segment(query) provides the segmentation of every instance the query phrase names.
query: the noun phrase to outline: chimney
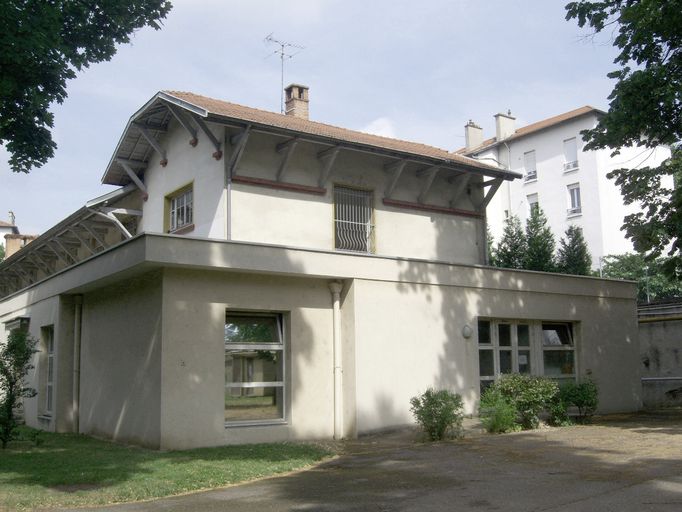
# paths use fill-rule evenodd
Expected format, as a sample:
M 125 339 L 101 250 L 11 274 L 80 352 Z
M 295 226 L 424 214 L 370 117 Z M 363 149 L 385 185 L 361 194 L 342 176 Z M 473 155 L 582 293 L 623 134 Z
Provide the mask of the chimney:
M 306 85 L 292 84 L 285 88 L 286 99 L 285 106 L 285 114 L 304 119 L 309 119 L 309 89 Z
M 496 129 L 496 137 L 497 141 L 503 140 L 514 134 L 515 130 L 515 117 L 512 117 L 510 109 L 507 114 L 499 113 L 495 115 Z
M 481 127 L 477 125 L 470 119 L 465 126 L 465 142 L 466 150 L 470 150 L 479 146 L 483 143 L 483 131 Z
M 37 238 L 37 235 L 26 235 L 15 233 L 5 234 L 5 258 L 7 258 L 21 249 L 26 245 Z

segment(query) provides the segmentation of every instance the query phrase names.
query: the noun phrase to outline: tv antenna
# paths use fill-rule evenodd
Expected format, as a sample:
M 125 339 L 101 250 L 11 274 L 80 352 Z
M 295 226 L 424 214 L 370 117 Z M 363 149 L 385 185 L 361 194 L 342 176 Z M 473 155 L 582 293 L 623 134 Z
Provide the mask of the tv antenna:
M 281 85 L 280 89 L 281 97 L 281 113 L 285 113 L 284 106 L 284 63 L 285 59 L 290 59 L 302 51 L 305 47 L 292 43 L 280 40 L 273 37 L 273 33 L 271 33 L 263 40 L 267 43 L 275 44 L 279 46 L 271 55 L 275 54 L 279 55 L 281 63 Z

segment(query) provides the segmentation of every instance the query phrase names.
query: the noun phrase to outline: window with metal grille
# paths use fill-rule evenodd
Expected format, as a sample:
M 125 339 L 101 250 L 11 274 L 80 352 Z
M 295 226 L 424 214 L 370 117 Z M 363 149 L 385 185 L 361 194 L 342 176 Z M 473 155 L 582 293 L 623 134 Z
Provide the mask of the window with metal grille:
M 334 187 L 334 194 L 335 249 L 359 252 L 373 252 L 373 196 L 372 192 L 342 187 Z

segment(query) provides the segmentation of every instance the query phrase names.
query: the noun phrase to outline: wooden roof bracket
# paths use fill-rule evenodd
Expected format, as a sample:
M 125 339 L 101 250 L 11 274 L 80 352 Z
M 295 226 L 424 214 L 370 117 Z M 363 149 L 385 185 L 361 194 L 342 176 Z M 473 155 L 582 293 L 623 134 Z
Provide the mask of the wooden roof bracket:
M 190 121 L 178 107 L 170 103 L 166 103 L 167 108 L 182 127 L 190 134 L 191 138 L 189 143 L 192 147 L 196 147 L 198 143 L 197 131 L 192 125 Z
M 337 145 L 322 151 L 318 152 L 317 157 L 323 164 L 318 182 L 318 188 L 326 188 L 327 183 L 331 174 L 335 161 L 340 151 L 341 145 Z
M 233 149 L 227 171 L 229 176 L 235 176 L 237 173 L 237 168 L 241 159 L 249 137 L 251 132 L 251 125 L 247 125 L 241 132 L 233 136 L 229 139 Z
M 221 144 L 208 127 L 204 121 L 201 117 L 195 115 L 192 117 L 203 133 L 204 133 L 214 146 L 215 150 L 212 155 L 215 160 L 220 160 L 223 155 L 222 148 Z
M 283 179 L 288 165 L 291 157 L 293 154 L 299 142 L 297 138 L 293 138 L 283 143 L 277 145 L 276 150 L 278 152 L 285 152 L 278 169 L 276 177 L 276 182 L 281 182 Z
M 403 159 L 396 162 L 384 166 L 384 170 L 387 172 L 392 173 L 390 180 L 387 185 L 384 194 L 384 198 L 390 199 L 396 186 L 399 179 L 408 161 L 407 159 Z
M 137 175 L 131 166 L 129 161 L 123 159 L 117 158 L 116 160 L 123 168 L 133 182 L 140 190 L 143 194 L 143 200 L 147 201 L 148 197 L 148 192 L 146 187 L 142 181 Z
M 168 163 L 166 151 L 161 146 L 156 138 L 152 136 L 147 127 L 143 123 L 139 122 L 134 122 L 133 125 L 141 134 L 158 154 L 161 156 L 160 165 L 164 168 Z

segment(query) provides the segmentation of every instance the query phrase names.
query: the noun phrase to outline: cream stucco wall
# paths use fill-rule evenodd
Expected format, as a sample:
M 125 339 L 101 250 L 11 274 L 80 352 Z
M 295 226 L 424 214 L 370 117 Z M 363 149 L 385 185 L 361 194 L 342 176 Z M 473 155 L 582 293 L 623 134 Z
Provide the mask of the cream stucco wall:
M 80 432 L 160 448 L 160 420 L 162 327 L 161 304 L 162 293 L 160 272 L 144 275 L 134 280 L 126 280 L 83 295 L 83 306 L 81 357 Z
M 263 441 L 324 438 L 333 436 L 333 325 L 329 281 L 342 281 L 341 314 L 343 423 L 346 436 L 412 422 L 408 400 L 429 386 L 446 387 L 463 395 L 467 413 L 474 413 L 479 392 L 477 338 L 463 339 L 462 326 L 475 327 L 478 317 L 575 322 L 578 378 L 592 377 L 600 385 L 600 412 L 636 410 L 640 405 L 639 355 L 633 283 L 433 262 L 170 236 L 149 235 L 135 238 L 0 303 L 0 321 L 23 315 L 31 317 L 32 330 L 53 322 L 60 339 L 58 368 L 66 368 L 71 355 L 68 347 L 73 315 L 72 293 L 83 295 L 81 398 L 80 431 L 165 449 Z M 255 427 L 224 427 L 224 325 L 226 309 L 281 313 L 285 321 L 287 422 Z M 29 423 L 37 425 L 37 409 L 27 408 Z M 66 405 L 71 397 L 67 385 L 58 392 Z M 58 411 L 68 420 L 68 409 Z
M 333 433 L 333 376 L 331 297 L 325 280 L 275 277 L 227 273 L 188 271 L 169 269 L 164 272 L 164 314 L 162 368 L 161 448 L 185 448 L 196 446 L 259 441 L 263 442 L 301 439 L 330 438 Z M 229 310 L 282 313 L 285 325 L 285 387 L 286 424 L 252 427 L 224 427 L 224 396 L 225 392 L 224 337 L 225 311 Z

